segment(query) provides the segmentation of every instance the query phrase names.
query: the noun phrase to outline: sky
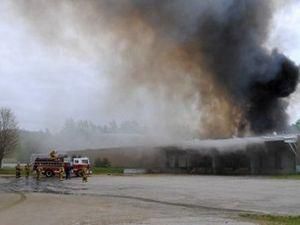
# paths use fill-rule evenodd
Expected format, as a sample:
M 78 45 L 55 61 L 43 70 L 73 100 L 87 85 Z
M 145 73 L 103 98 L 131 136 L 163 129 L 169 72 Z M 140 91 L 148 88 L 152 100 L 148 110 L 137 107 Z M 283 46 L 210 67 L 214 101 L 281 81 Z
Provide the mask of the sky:
M 87 119 L 97 122 L 101 122 L 101 118 L 97 118 L 101 111 L 101 99 L 105 98 L 106 81 L 99 76 L 101 69 L 101 65 L 95 65 L 92 59 L 86 58 L 86 60 L 79 59 L 66 52 L 63 48 L 47 46 L 37 40 L 32 33 L 27 30 L 21 18 L 17 18 L 9 9 L 8 4 L 1 0 L 0 7 L 0 35 L 1 39 L 0 46 L 0 101 L 2 107 L 8 107 L 12 109 L 16 115 L 20 127 L 25 129 L 36 130 L 48 128 L 51 129 L 59 129 L 66 118 Z
M 39 40 L 35 33 L 30 32 L 22 17 L 15 14 L 7 1 L 0 1 L 0 107 L 10 107 L 16 115 L 20 128 L 32 130 L 41 130 L 48 128 L 54 131 L 59 129 L 67 118 L 72 118 L 79 120 L 90 120 L 95 123 L 102 124 L 114 119 L 121 121 L 137 118 L 143 120 L 153 113 L 151 106 L 145 106 L 140 99 L 135 99 L 129 103 L 116 102 L 110 97 L 111 91 L 111 84 L 106 74 L 111 64 L 106 62 L 113 59 L 97 59 L 88 54 L 78 58 L 60 46 L 48 45 Z M 292 1 L 287 5 L 282 5 L 275 14 L 271 27 L 271 31 L 266 46 L 271 49 L 275 47 L 289 57 L 298 65 L 300 64 L 300 1 Z M 290 105 L 288 109 L 291 123 L 300 118 L 300 88 L 290 97 Z
M 299 28 L 300 20 L 300 0 L 291 1 L 291 3 L 279 9 L 280 10 L 276 13 L 272 23 L 270 36 L 268 41 L 268 45 L 272 48 L 277 48 L 295 62 L 299 67 L 300 63 L 300 26 Z M 294 94 L 290 96 L 290 103 L 287 111 L 289 115 L 290 119 L 290 123 L 293 123 L 299 119 L 300 119 L 300 89 L 298 84 L 298 88 Z

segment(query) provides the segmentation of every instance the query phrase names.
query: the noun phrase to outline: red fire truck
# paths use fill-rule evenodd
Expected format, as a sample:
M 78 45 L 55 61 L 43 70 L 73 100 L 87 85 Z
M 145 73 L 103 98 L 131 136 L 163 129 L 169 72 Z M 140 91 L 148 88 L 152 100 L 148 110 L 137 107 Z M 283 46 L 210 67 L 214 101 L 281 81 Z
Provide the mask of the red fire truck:
M 46 155 L 39 154 L 37 155 L 33 155 L 31 161 L 33 166 L 33 170 L 36 170 L 37 166 L 41 165 L 43 173 L 46 177 L 51 177 L 59 173 L 59 169 L 63 166 L 65 170 L 69 167 L 73 173 L 77 176 L 81 176 L 81 172 L 84 167 L 86 167 L 90 172 L 90 162 L 88 158 L 86 157 L 75 157 L 71 159 L 67 154 L 58 154 L 56 158 L 54 159 Z
M 90 162 L 88 157 L 76 157 L 72 158 L 72 165 L 73 173 L 77 176 L 81 176 L 81 173 L 84 167 L 85 169 L 85 166 L 88 170 L 90 174 L 91 173 L 90 166 Z

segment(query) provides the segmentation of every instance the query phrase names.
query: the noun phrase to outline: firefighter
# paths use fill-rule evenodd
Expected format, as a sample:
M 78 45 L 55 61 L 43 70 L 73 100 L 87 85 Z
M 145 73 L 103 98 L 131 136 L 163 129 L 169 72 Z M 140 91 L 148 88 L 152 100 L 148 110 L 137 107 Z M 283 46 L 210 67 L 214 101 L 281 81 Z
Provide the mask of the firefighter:
M 28 178 L 30 174 L 30 165 L 31 164 L 27 163 L 24 168 L 25 170 L 25 177 Z
M 49 154 L 49 155 L 52 160 L 56 160 L 57 158 L 57 152 L 54 150 L 52 150 Z
M 43 170 L 42 166 L 40 165 L 42 164 L 38 164 L 38 166 L 36 168 L 36 176 L 37 180 L 40 180 L 41 174 Z
M 62 165 L 59 170 L 59 180 L 62 181 L 63 181 L 64 173 L 65 173 L 64 166 Z
M 88 170 L 85 166 L 82 170 L 82 182 L 88 182 Z
M 71 165 L 68 163 L 66 166 L 65 172 L 66 176 L 66 179 L 71 179 L 70 172 L 71 174 Z
M 21 177 L 21 173 L 22 167 L 21 169 L 20 163 L 18 163 L 15 168 L 16 170 L 16 178 L 20 178 Z

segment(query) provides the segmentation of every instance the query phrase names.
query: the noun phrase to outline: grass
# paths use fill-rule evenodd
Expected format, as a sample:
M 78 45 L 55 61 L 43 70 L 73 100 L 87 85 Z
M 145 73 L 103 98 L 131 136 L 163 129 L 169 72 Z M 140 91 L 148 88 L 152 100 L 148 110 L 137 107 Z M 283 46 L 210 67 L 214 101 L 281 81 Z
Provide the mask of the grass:
M 269 215 L 251 214 L 241 214 L 240 216 L 254 221 L 260 224 L 261 225 L 299 225 L 300 223 L 300 216 L 287 216 L 273 215 Z
M 123 168 L 109 167 L 94 167 L 92 168 L 93 174 L 123 174 Z
M 0 170 L 0 174 L 11 175 L 16 173 L 15 170 L 15 168 L 1 168 Z

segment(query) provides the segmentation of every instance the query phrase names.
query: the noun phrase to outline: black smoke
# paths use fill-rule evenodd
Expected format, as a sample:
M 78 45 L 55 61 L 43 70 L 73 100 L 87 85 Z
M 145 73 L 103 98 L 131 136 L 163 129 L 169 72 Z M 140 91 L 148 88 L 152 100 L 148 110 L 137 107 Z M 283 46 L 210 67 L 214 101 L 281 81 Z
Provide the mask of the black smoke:
M 223 87 L 228 92 L 231 99 L 242 110 L 243 120 L 241 120 L 240 133 L 244 132 L 245 127 L 243 123 L 247 122 L 251 131 L 257 134 L 275 131 L 283 132 L 286 128 L 287 122 L 287 116 L 286 111 L 287 103 L 283 98 L 288 96 L 295 91 L 298 81 L 298 77 L 299 71 L 297 66 L 285 56 L 279 53 L 275 50 L 268 52 L 263 46 L 266 40 L 268 34 L 272 12 L 272 6 L 270 1 L 232 1 L 228 8 L 224 12 L 222 19 L 209 11 L 199 18 L 199 25 L 197 36 L 199 43 L 199 50 L 203 56 L 205 62 L 202 65 L 212 72 L 216 82 Z
M 225 137 L 232 136 L 237 129 L 239 135 L 268 133 L 274 131 L 281 132 L 285 130 L 287 125 L 287 119 L 286 108 L 288 104 L 288 96 L 295 91 L 298 81 L 299 70 L 297 66 L 283 54 L 275 50 L 270 50 L 265 47 L 270 31 L 273 14 L 277 7 L 276 1 L 268 0 L 128 0 L 121 1 L 113 0 L 98 0 L 66 1 L 26 1 L 16 4 L 16 8 L 28 19 L 30 26 L 34 31 L 38 31 L 47 42 L 57 42 L 70 48 L 69 41 L 65 40 L 64 31 L 73 26 L 81 42 L 88 43 L 95 52 L 100 48 L 96 48 L 104 36 L 108 33 L 111 41 L 115 38 L 114 47 L 122 46 L 123 61 L 129 64 L 125 69 L 115 69 L 124 75 L 121 81 L 120 93 L 124 93 L 127 87 L 149 87 L 154 94 L 159 89 L 165 89 L 169 99 L 182 93 L 184 100 L 193 95 L 189 92 L 180 90 L 180 85 L 184 83 L 186 78 L 194 82 L 190 89 L 199 97 L 198 108 L 200 112 L 199 121 L 200 126 L 206 137 Z M 113 54 L 121 55 L 117 48 Z M 81 46 L 80 41 L 77 46 Z
M 240 0 L 224 1 L 220 0 L 212 1 L 160 1 L 152 0 L 135 2 L 141 12 L 142 16 L 164 35 L 177 40 L 179 46 L 183 46 L 189 54 L 188 60 L 198 63 L 201 69 L 212 76 L 216 87 L 225 91 L 230 101 L 241 110 L 242 117 L 237 125 L 240 135 L 244 134 L 246 127 L 253 133 L 258 134 L 276 131 L 281 132 L 287 128 L 287 119 L 286 109 L 288 104 L 285 98 L 295 91 L 298 81 L 299 69 L 291 60 L 277 50 L 269 51 L 264 46 L 270 30 L 270 24 L 275 6 L 273 1 L 247 0 Z M 193 74 L 203 80 L 208 75 Z M 199 86 L 199 92 L 203 93 L 204 86 Z M 232 113 L 232 117 L 237 116 Z
M 272 79 L 265 81 L 256 81 L 250 84 L 249 89 L 249 93 L 248 100 L 250 105 L 246 112 L 247 119 L 251 122 L 251 126 L 252 130 L 256 133 L 261 133 L 273 131 L 283 131 L 286 129 L 287 121 L 287 116 L 286 112 L 287 102 L 283 98 L 288 96 L 295 91 L 298 81 L 298 77 L 299 71 L 297 66 L 287 58 L 282 55 L 273 54 L 273 57 L 279 57 L 282 59 L 277 62 L 276 67 L 280 67 L 274 72 L 275 74 Z

